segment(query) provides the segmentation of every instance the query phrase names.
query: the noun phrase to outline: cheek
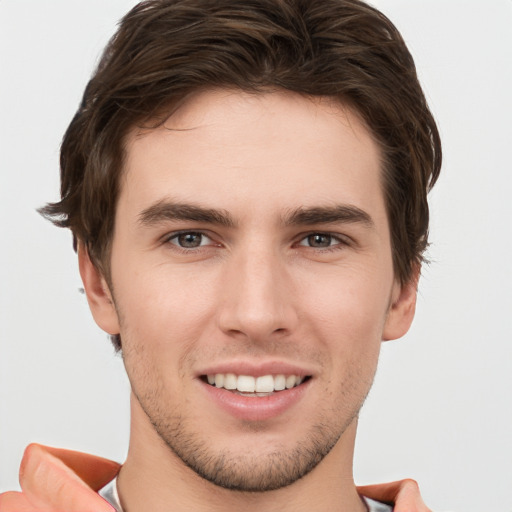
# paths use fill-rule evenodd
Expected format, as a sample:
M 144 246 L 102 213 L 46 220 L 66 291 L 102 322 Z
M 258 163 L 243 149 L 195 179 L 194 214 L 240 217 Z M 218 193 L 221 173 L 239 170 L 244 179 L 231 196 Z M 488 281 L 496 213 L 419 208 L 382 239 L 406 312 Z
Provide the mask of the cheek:
M 128 372 L 130 365 L 136 372 L 140 367 L 157 374 L 165 372 L 171 374 L 166 376 L 162 374 L 161 378 L 167 380 L 180 374 L 180 361 L 186 360 L 195 349 L 207 327 L 211 313 L 211 300 L 207 299 L 212 295 L 203 283 L 200 287 L 197 280 L 183 272 L 172 274 L 163 267 L 150 272 L 133 272 L 130 279 L 124 279 L 119 275 L 115 289 L 115 298 L 120 322 L 124 356 Z M 135 364 L 131 365 L 132 359 Z
M 162 264 L 144 271 L 136 270 L 125 274 L 118 279 L 120 285 L 115 287 L 116 295 L 122 298 L 122 308 L 130 312 L 130 320 L 135 320 L 148 324 L 153 328 L 160 326 L 166 330 L 170 324 L 179 329 L 181 323 L 198 321 L 204 316 L 211 302 L 209 298 L 213 295 L 208 282 L 203 275 L 191 272 L 187 272 L 185 268 L 173 269 L 168 265 Z
M 390 292 L 387 288 L 389 279 L 383 279 L 381 274 L 374 272 L 338 272 L 329 279 L 324 281 L 321 292 L 310 294 L 307 306 L 308 323 L 311 330 L 308 334 L 319 343 L 318 349 L 329 355 L 327 364 L 331 369 L 325 374 L 336 381 L 340 387 L 344 400 L 350 395 L 363 400 L 372 384 L 378 361 Z
M 328 335 L 329 339 L 340 340 L 339 346 L 340 350 L 350 346 L 352 350 L 364 350 L 367 345 L 374 345 L 381 341 L 389 300 L 391 279 L 383 279 L 381 274 L 367 270 L 365 272 L 345 271 L 333 272 L 331 276 L 326 276 L 321 284 L 318 280 L 309 287 L 309 293 L 303 295 L 308 297 L 306 308 L 311 324 Z

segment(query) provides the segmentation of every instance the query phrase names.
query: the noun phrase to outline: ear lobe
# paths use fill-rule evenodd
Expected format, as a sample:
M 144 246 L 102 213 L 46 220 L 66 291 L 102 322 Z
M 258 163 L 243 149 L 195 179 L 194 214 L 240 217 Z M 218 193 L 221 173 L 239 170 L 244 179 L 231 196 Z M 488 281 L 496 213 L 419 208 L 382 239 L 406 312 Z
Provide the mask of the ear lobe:
M 397 282 L 395 283 L 392 298 L 392 303 L 389 308 L 382 336 L 383 341 L 387 341 L 397 339 L 405 335 L 409 329 L 412 323 L 414 317 L 417 297 L 417 288 L 420 270 L 419 267 L 408 282 L 402 285 Z
M 120 330 L 118 317 L 110 290 L 106 281 L 100 272 L 94 265 L 84 244 L 79 241 L 78 248 L 79 269 L 90 309 L 95 321 L 100 328 L 109 334 L 119 334 Z

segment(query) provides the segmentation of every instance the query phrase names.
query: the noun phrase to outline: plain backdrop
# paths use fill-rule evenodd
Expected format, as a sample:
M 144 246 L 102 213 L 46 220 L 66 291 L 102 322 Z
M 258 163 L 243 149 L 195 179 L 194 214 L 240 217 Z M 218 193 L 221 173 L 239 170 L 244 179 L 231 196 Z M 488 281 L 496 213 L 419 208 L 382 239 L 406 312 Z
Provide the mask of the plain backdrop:
M 374 0 L 402 32 L 416 60 L 421 80 L 442 133 L 445 157 L 442 175 L 432 196 L 431 265 L 423 270 L 416 321 L 406 338 L 385 344 L 374 388 L 361 415 L 354 474 L 359 484 L 409 477 L 419 480 L 426 502 L 435 510 L 452 510 L 460 512 L 512 511 L 512 200 L 511 150 L 512 146 L 512 0 Z M 69 232 L 57 229 L 37 215 L 35 208 L 58 198 L 58 157 L 60 140 L 80 100 L 84 86 L 117 21 L 135 2 L 127 0 L 0 0 L 0 491 L 17 488 L 17 469 L 25 444 L 36 442 L 87 451 L 122 461 L 128 448 L 128 386 L 120 357 L 114 355 L 107 337 L 94 325 L 82 294 Z

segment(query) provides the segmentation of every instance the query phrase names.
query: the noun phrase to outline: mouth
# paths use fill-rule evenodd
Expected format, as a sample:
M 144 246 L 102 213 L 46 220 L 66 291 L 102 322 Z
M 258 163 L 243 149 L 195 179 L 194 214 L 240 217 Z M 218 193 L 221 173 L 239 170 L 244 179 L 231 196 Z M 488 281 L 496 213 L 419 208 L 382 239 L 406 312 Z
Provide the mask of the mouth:
M 292 374 L 286 375 L 284 374 L 256 376 L 246 375 L 237 375 L 233 373 L 216 373 L 201 376 L 201 380 L 211 386 L 229 391 L 234 394 L 246 397 L 265 397 L 274 395 L 287 390 L 295 388 L 308 381 L 312 376 L 301 376 Z

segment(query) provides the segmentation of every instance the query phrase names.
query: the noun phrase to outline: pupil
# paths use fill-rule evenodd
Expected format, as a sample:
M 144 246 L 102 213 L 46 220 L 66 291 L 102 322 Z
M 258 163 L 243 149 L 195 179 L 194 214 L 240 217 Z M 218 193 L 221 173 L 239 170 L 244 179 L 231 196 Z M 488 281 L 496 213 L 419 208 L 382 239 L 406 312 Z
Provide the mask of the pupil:
M 314 247 L 330 247 L 331 237 L 327 235 L 318 234 L 313 235 L 309 236 L 309 244 Z
M 185 234 L 179 235 L 178 241 L 179 241 L 180 246 L 189 248 L 196 247 L 200 246 L 201 242 L 201 234 L 191 233 L 187 233 Z

